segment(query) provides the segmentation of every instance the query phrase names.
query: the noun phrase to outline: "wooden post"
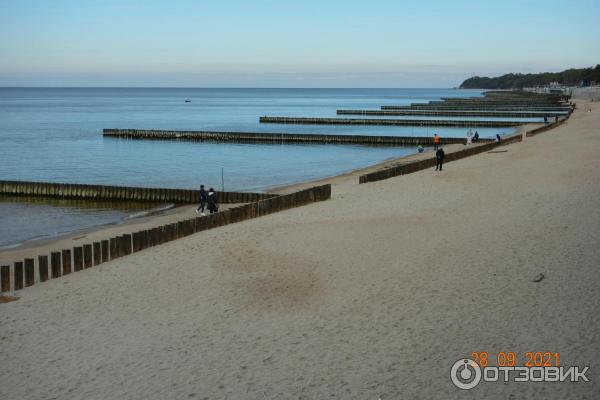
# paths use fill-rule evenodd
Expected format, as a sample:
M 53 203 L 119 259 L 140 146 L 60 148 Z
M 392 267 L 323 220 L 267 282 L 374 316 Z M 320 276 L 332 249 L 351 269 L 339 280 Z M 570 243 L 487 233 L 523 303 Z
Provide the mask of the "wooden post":
M 61 276 L 61 253 L 59 252 L 52 252 L 51 255 L 51 277 L 52 279 L 57 278 Z
M 132 252 L 138 252 L 140 249 L 140 232 L 134 232 L 132 235 Z
M 147 241 L 148 239 L 147 230 L 145 230 L 140 232 L 140 250 L 146 249 L 148 247 L 148 243 Z
M 74 262 L 74 270 L 75 272 L 80 271 L 83 269 L 83 247 L 79 246 L 73 248 Z
M 71 263 L 71 250 L 69 249 L 63 249 L 62 251 L 62 255 L 63 275 L 67 275 L 71 273 L 72 272 Z M 53 279 L 56 276 L 52 276 Z
M 30 258 L 26 258 L 24 261 L 25 271 L 25 287 L 27 287 L 31 286 L 35 283 L 34 276 L 34 259 Z
M 123 240 L 123 245 L 124 255 L 128 255 L 132 253 L 132 235 L 130 234 L 125 234 L 122 236 Z
M 10 268 L 8 265 L 4 265 L 0 267 L 0 283 L 1 281 L 0 290 L 2 292 L 9 292 L 10 290 Z
M 14 291 L 23 289 L 23 262 L 15 262 L 14 265 Z
M 102 240 L 101 243 L 101 262 L 108 262 L 109 260 L 109 241 L 107 240 Z
M 40 255 L 39 257 L 38 255 L 38 265 L 40 282 L 44 282 L 48 280 L 48 256 L 44 255 Z
M 94 266 L 98 265 L 102 262 L 101 257 L 101 243 L 99 242 L 94 242 L 93 245 L 93 264 Z
M 93 265 L 92 252 L 92 245 L 90 244 L 86 244 L 83 246 L 84 256 L 84 268 L 89 268 Z
M 117 249 L 117 238 L 115 237 L 111 238 L 110 239 L 110 260 L 112 260 L 118 258 Z

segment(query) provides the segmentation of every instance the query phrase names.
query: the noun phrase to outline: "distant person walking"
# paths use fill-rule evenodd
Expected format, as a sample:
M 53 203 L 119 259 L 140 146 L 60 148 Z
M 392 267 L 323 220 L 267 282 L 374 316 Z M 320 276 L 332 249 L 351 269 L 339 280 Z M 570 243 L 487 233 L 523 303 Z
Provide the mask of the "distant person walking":
M 502 139 L 501 138 L 499 134 L 496 134 L 496 142 L 501 142 Z
M 477 143 L 479 140 L 479 135 L 478 131 L 475 131 L 475 133 L 473 137 L 473 143 Z
M 440 137 L 436 134 L 438 133 L 434 133 L 433 137 L 434 151 L 437 151 L 439 147 L 440 143 Z
M 472 130 L 469 128 L 466 135 L 466 144 L 468 145 L 472 143 Z
M 436 152 L 436 171 L 442 171 L 443 161 L 445 154 L 442 148 L 440 146 Z
M 207 194 L 204 188 L 204 185 L 200 185 L 199 196 L 199 206 L 196 210 L 197 215 L 199 212 L 203 217 L 205 214 L 204 212 L 207 200 Z
M 215 193 L 213 188 L 210 188 L 208 194 L 207 198 L 208 208 L 210 214 L 214 213 L 218 211 L 218 206 L 216 198 L 216 193 Z

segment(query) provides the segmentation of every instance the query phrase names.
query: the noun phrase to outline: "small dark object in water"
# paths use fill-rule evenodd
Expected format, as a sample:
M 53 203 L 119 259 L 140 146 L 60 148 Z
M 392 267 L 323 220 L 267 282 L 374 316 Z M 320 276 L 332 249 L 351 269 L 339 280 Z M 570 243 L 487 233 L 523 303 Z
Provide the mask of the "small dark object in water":
M 544 274 L 540 273 L 538 275 L 537 274 L 533 280 L 533 282 L 539 282 L 543 280 L 544 278 Z
M 191 100 L 187 99 L 184 101 L 187 103 L 191 102 Z

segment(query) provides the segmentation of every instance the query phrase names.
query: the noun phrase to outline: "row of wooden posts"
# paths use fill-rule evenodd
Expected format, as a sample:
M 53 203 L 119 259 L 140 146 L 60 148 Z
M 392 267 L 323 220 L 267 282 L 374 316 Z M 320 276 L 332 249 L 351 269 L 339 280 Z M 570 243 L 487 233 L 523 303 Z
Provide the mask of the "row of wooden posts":
M 465 117 L 491 117 L 514 118 L 541 118 L 549 116 L 564 115 L 566 111 L 507 111 L 485 110 L 418 110 L 414 109 L 394 110 L 360 110 L 340 109 L 335 112 L 339 115 L 362 115 L 385 116 L 442 116 Z
M 0 181 L 0 194 L 18 196 L 38 196 L 81 199 L 131 201 L 165 202 L 184 203 L 194 203 L 198 201 L 198 190 L 133 187 L 97 185 L 39 182 L 23 181 Z M 243 203 L 266 199 L 275 196 L 271 194 L 242 192 L 216 192 L 218 202 L 222 204 Z
M 426 159 L 413 161 L 383 169 L 359 176 L 359 184 L 369 183 L 415 172 L 433 167 L 437 164 L 434 156 Z M 496 147 L 522 141 L 522 134 L 515 134 L 505 138 L 500 142 L 493 142 L 477 145 L 473 145 L 457 151 L 446 153 L 444 158 L 444 162 L 448 162 L 460 159 L 491 150 Z M 526 132 L 526 137 L 531 137 L 561 125 L 568 119 L 564 118 L 557 121 Z
M 485 120 L 459 120 L 441 119 L 437 120 L 431 119 L 420 120 L 416 119 L 383 119 L 361 118 L 332 118 L 310 117 L 290 117 L 264 116 L 259 118 L 261 123 L 297 124 L 334 125 L 372 125 L 395 126 L 435 126 L 458 127 L 508 127 L 521 125 L 524 123 L 519 121 Z
M 384 105 L 379 108 L 382 110 L 413 110 L 417 111 L 422 110 L 431 110 L 480 111 L 537 111 L 560 112 L 572 112 L 572 106 L 564 106 L 542 107 L 521 105 L 491 106 L 469 105 L 435 105 L 419 103 L 413 103 L 410 105 Z
M 281 195 L 238 206 L 203 217 L 196 217 L 87 244 L 59 251 L 52 252 L 48 255 L 41 255 L 37 256 L 38 276 L 38 282 L 43 282 L 76 272 L 155 246 L 203 231 L 221 226 L 328 199 L 331 197 L 331 186 L 327 184 L 310 188 L 285 195 Z M 35 258 L 25 258 L 24 260 L 15 262 L 12 275 L 8 265 L 0 266 L 0 288 L 2 292 L 17 291 L 35 284 Z
M 164 140 L 207 141 L 241 142 L 288 143 L 313 143 L 336 144 L 360 144 L 378 146 L 404 146 L 433 145 L 433 137 L 403 136 L 347 135 L 309 134 L 287 134 L 240 132 L 181 131 L 149 130 L 121 129 L 103 129 L 104 136 L 131 139 Z M 465 138 L 442 137 L 445 144 L 462 143 Z M 480 141 L 488 141 L 492 139 L 482 139 Z

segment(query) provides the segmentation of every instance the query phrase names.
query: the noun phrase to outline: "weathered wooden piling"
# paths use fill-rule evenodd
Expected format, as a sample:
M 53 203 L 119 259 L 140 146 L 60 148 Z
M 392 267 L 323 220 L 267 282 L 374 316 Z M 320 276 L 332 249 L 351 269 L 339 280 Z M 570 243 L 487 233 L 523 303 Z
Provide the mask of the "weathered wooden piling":
M 50 258 L 50 262 L 51 278 L 54 279 L 59 277 L 62 276 L 61 259 L 61 252 L 51 252 Z M 46 262 L 47 264 L 47 259 Z
M 99 242 L 94 242 L 93 245 L 93 265 L 95 266 L 99 265 L 102 261 L 101 252 L 101 243 Z
M 62 252 L 62 265 L 63 269 L 62 273 L 63 275 L 67 275 L 71 273 L 72 272 L 71 251 L 70 249 L 63 249 Z M 54 271 L 53 274 L 52 278 L 54 278 L 60 276 L 60 273 L 58 276 L 54 276 Z
M 23 262 L 18 261 L 14 263 L 14 291 L 23 289 Z
M 10 290 L 10 266 L 6 265 L 4 265 L 0 267 L 0 291 L 3 292 L 9 292 Z
M 128 255 L 132 253 L 132 244 L 131 239 L 132 241 L 132 235 L 130 234 L 125 234 L 121 236 L 122 240 L 122 243 L 123 255 Z
M 48 260 L 48 256 L 44 255 L 39 255 L 38 258 L 38 273 L 40 281 L 40 282 L 44 282 L 48 280 L 49 279 Z
M 26 287 L 32 286 L 35 282 L 34 277 L 34 259 L 30 258 L 25 258 L 24 263 L 25 286 Z
M 109 241 L 107 240 L 102 240 L 101 243 L 101 262 L 108 262 L 109 260 Z
M 83 247 L 79 246 L 73 248 L 73 252 L 74 270 L 76 272 L 81 271 L 83 268 Z
M 110 246 L 109 244 L 110 250 L 110 260 L 112 260 L 118 258 L 119 256 L 117 253 L 117 238 L 113 237 L 109 239 Z
M 83 246 L 84 266 L 85 269 L 92 267 L 93 263 L 92 251 L 93 249 L 91 244 L 84 244 Z
M 132 235 L 132 252 L 136 252 L 140 251 L 140 232 L 134 232 Z

